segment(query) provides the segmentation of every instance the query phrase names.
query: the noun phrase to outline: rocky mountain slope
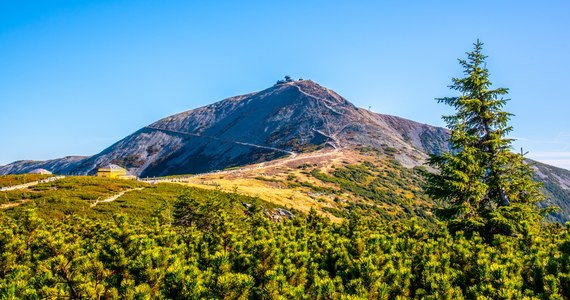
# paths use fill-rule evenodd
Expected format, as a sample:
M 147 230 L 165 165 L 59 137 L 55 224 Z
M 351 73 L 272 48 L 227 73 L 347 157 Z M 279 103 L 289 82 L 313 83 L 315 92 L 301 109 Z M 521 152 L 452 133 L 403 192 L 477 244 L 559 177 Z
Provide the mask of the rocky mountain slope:
M 535 172 L 535 179 L 543 183 L 542 191 L 546 198 L 545 204 L 553 206 L 557 206 L 561 209 L 548 215 L 548 218 L 563 224 L 570 221 L 570 171 L 565 169 L 559 168 L 541 163 L 533 161 Z
M 0 174 L 13 173 L 23 173 L 36 168 L 44 168 L 57 173 L 93 174 L 99 166 L 112 163 L 124 166 L 133 174 L 142 177 L 205 172 L 270 160 L 280 157 L 327 147 L 332 148 L 375 147 L 387 149 L 395 154 L 395 158 L 407 166 L 420 165 L 429 153 L 447 150 L 446 130 L 397 117 L 378 114 L 356 107 L 338 94 L 309 80 L 282 82 L 259 92 L 229 98 L 206 106 L 167 117 L 139 130 L 92 157 L 58 163 L 50 162 L 17 162 L 0 168 Z
M 54 171 L 58 174 L 71 174 L 78 162 L 85 160 L 90 157 L 82 156 L 67 156 L 67 157 L 56 159 L 44 161 L 24 160 L 14 162 L 10 164 L 4 166 L 0 166 L 0 175 L 9 174 L 23 174 L 28 173 L 35 169 L 39 168 L 49 170 L 52 172 Z

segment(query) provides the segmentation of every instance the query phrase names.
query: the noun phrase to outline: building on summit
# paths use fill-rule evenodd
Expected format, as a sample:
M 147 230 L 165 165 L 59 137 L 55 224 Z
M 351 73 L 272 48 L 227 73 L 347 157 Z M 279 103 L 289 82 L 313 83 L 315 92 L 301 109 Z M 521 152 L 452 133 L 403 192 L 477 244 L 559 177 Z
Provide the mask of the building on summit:
M 109 165 L 102 167 L 99 168 L 97 172 L 97 177 L 109 178 L 128 179 L 136 179 L 136 177 L 132 175 L 128 175 L 126 169 L 117 165 L 113 164 L 109 164 Z

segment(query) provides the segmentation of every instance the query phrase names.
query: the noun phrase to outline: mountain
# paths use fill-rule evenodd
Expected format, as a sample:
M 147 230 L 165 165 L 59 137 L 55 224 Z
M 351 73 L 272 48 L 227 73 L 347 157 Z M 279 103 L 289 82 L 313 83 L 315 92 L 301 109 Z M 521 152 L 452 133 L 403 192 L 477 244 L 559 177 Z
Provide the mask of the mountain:
M 548 219 L 559 222 L 563 224 L 570 221 L 570 171 L 534 161 L 532 161 L 533 167 L 535 171 L 534 175 L 535 179 L 543 183 L 542 191 L 546 198 L 543 204 L 551 206 L 556 206 L 560 208 L 560 210 L 549 214 Z
M 4 166 L 0 166 L 0 175 L 5 174 L 23 174 L 28 173 L 38 168 L 48 170 L 53 173 L 54 171 L 58 174 L 70 174 L 74 169 L 79 162 L 89 158 L 85 156 L 69 156 L 62 158 L 49 160 L 45 161 L 23 160 L 14 162 L 10 164 Z
M 447 140 L 449 133 L 447 129 L 430 126 L 394 116 L 379 114 L 357 107 L 336 93 L 309 80 L 281 82 L 261 91 L 233 97 L 202 107 L 166 117 L 137 131 L 91 157 L 68 157 L 46 161 L 19 161 L 0 167 L 0 174 L 11 174 L 26 173 L 38 168 L 46 169 L 56 174 L 94 174 L 99 166 L 112 163 L 126 167 L 131 174 L 146 177 L 182 174 L 203 173 L 265 162 L 280 158 L 287 157 L 291 160 L 303 153 L 309 153 L 328 148 L 333 152 L 354 153 L 346 150 L 375 151 L 407 168 L 422 165 L 429 154 L 449 151 Z M 570 171 L 535 162 L 535 178 L 544 183 L 543 189 L 547 198 L 544 203 L 561 207 L 561 211 L 550 214 L 549 219 L 563 223 L 569 221 L 570 207 Z M 341 161 L 350 161 L 350 157 L 343 157 Z
M 392 116 L 378 114 L 356 107 L 338 94 L 309 80 L 281 82 L 262 91 L 229 98 L 206 106 L 164 118 L 135 132 L 94 156 L 71 161 L 29 162 L 17 162 L 0 168 L 0 174 L 13 173 L 24 173 L 37 168 L 44 168 L 57 173 L 93 174 L 99 166 L 112 163 L 124 166 L 133 174 L 143 177 L 206 172 L 266 161 L 281 157 L 326 148 L 337 149 L 341 148 L 370 147 L 388 149 L 405 166 L 421 165 L 428 153 L 447 151 L 448 147 L 446 140 L 447 130 Z

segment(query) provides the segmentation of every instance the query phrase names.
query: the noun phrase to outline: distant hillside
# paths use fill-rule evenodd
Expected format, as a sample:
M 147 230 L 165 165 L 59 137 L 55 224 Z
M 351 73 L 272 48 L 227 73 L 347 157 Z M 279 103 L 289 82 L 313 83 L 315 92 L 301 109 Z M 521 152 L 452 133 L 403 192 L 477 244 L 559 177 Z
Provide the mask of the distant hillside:
M 535 172 L 535 179 L 543 183 L 543 192 L 546 197 L 545 204 L 557 206 L 561 208 L 559 211 L 549 214 L 549 218 L 563 224 L 570 221 L 570 171 L 565 169 L 559 168 L 545 164 L 533 161 Z
M 75 168 L 79 162 L 84 160 L 89 157 L 83 156 L 67 156 L 67 157 L 56 159 L 44 161 L 24 160 L 14 162 L 10 164 L 4 166 L 0 166 L 0 174 L 23 174 L 28 173 L 34 170 L 39 168 L 48 170 L 53 173 L 62 174 L 70 174 L 74 172 Z

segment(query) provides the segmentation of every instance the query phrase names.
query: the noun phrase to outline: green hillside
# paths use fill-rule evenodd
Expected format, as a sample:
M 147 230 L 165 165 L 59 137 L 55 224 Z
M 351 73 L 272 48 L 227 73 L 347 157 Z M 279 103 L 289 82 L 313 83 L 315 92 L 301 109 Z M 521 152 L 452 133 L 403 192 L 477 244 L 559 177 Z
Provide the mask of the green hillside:
M 394 163 L 383 168 L 364 162 L 336 167 L 328 171 L 316 168 L 303 170 L 306 179 L 290 179 L 291 189 L 310 189 L 339 198 L 339 205 L 329 209 L 345 220 L 335 223 L 313 210 L 306 214 L 293 209 L 294 217 L 277 217 L 280 207 L 258 198 L 213 189 L 208 190 L 175 184 L 148 184 L 139 182 L 88 177 L 70 177 L 17 191 L 1 192 L 4 203 L 21 203 L 0 211 L 0 299 L 44 299 L 57 298 L 90 299 L 400 299 L 408 298 L 491 299 L 570 299 L 570 227 L 545 225 L 525 238 L 497 236 L 489 243 L 477 237 L 467 239 L 461 234 L 453 236 L 429 215 L 421 220 L 424 210 L 415 206 L 411 199 L 417 202 L 424 197 L 417 188 L 421 171 L 403 168 Z M 340 198 L 348 192 L 353 193 L 353 203 L 343 203 Z M 122 192 L 126 192 L 114 201 L 94 203 Z M 390 217 L 396 211 L 402 212 L 404 216 Z
M 249 197 L 237 194 L 230 194 L 215 190 L 211 191 L 189 187 L 185 187 L 178 184 L 161 183 L 156 185 L 130 180 L 113 179 L 82 176 L 71 176 L 58 180 L 40 184 L 24 189 L 0 192 L 0 205 L 4 205 L 0 211 L 6 216 L 16 217 L 32 209 L 38 217 L 49 221 L 62 220 L 75 217 L 91 219 L 95 221 L 112 219 L 115 214 L 121 213 L 127 215 L 133 220 L 151 224 L 154 217 L 166 217 L 172 209 L 174 201 L 181 195 L 182 191 L 190 192 L 199 201 L 212 197 L 233 200 L 225 204 L 225 210 L 234 215 L 240 216 L 248 209 L 242 204 L 245 203 L 271 209 L 277 206 L 254 197 Z M 117 199 L 107 202 L 111 197 L 121 194 Z M 19 175 L 25 177 L 30 175 Z
M 387 160 L 380 164 L 367 161 L 363 163 L 338 167 L 329 172 L 324 172 L 318 169 L 313 169 L 309 174 L 323 183 L 335 186 L 331 190 L 337 197 L 338 209 L 332 208 L 327 210 L 336 215 L 347 219 L 351 213 L 355 212 L 362 216 L 375 215 L 387 220 L 400 220 L 415 217 L 431 220 L 432 216 L 430 211 L 432 203 L 422 191 L 421 186 L 423 182 L 422 168 L 409 169 L 404 167 L 396 160 Z M 339 199 L 344 193 L 348 193 L 360 200 L 344 203 L 339 203 Z M 323 189 L 318 187 L 312 187 L 316 191 Z
M 54 175 L 34 174 L 23 174 L 21 175 L 8 175 L 0 176 L 0 188 L 5 187 L 14 186 L 28 183 L 48 178 L 53 176 Z
M 489 244 L 476 237 L 467 240 L 462 235 L 452 236 L 443 229 L 427 229 L 414 223 L 406 225 L 396 221 L 387 223 L 378 218 L 360 218 L 355 215 L 348 221 L 338 224 L 312 213 L 279 222 L 272 222 L 259 210 L 244 214 L 240 224 L 219 205 L 210 205 L 215 202 L 230 203 L 232 195 L 219 193 L 198 201 L 201 213 L 196 215 L 192 226 L 176 226 L 177 222 L 157 216 L 151 224 L 143 222 L 143 218 L 120 214 L 106 220 L 73 217 L 62 220 L 48 220 L 38 217 L 39 210 L 28 210 L 0 215 L 0 297 L 8 299 L 84 298 L 89 299 L 328 299 L 401 299 L 407 298 L 492 299 L 568 299 L 570 295 L 570 227 L 549 226 L 523 239 L 498 236 Z

